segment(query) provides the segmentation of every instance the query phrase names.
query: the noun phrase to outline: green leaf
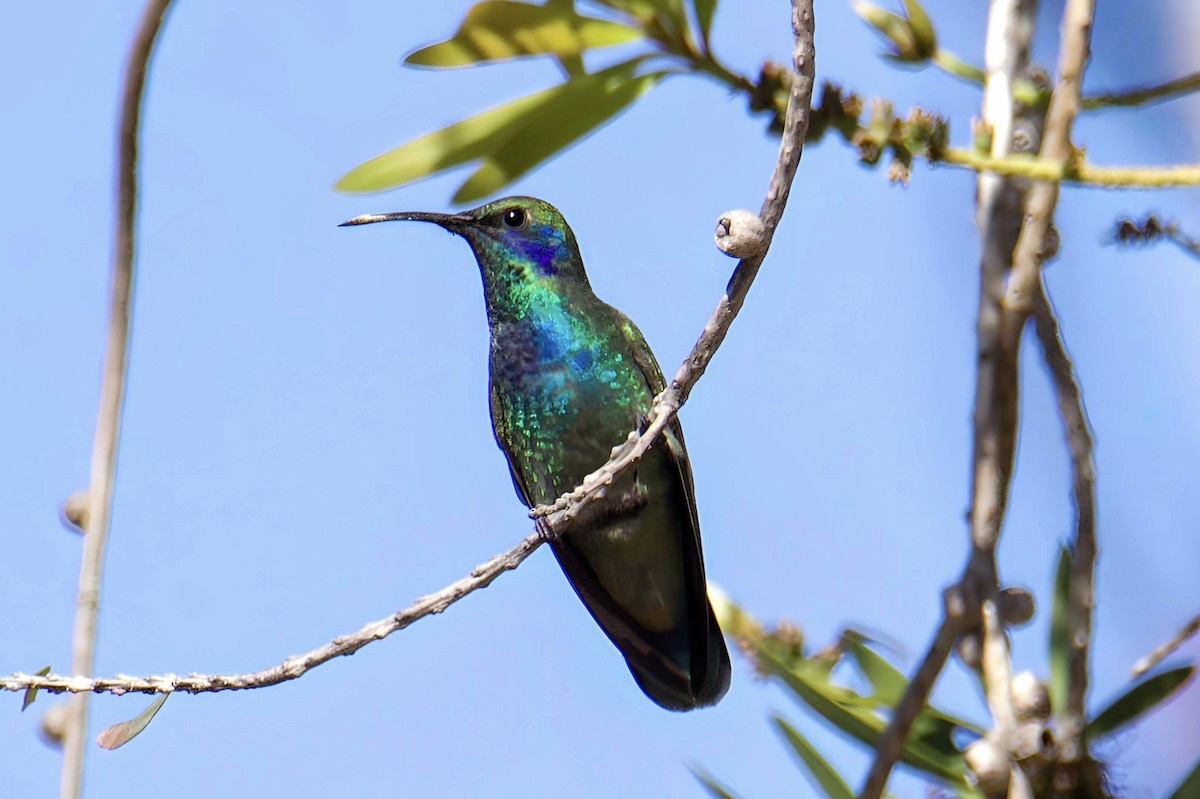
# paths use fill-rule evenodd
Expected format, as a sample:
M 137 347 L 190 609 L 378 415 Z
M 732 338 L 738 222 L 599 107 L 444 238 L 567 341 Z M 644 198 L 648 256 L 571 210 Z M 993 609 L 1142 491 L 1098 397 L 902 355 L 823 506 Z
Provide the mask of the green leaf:
M 782 680 L 808 707 L 847 734 L 873 748 L 885 727 L 885 721 L 869 709 L 861 706 L 861 697 L 843 686 L 832 684 L 827 675 L 805 663 L 796 668 L 789 668 L 766 648 L 757 646 L 759 661 Z M 902 761 L 958 787 L 967 787 L 965 762 L 950 738 L 947 725 L 940 725 L 927 715 L 917 719 L 901 754 Z
M 1051 701 L 1052 712 L 1057 716 L 1063 710 L 1068 692 L 1069 666 L 1071 645 L 1067 625 L 1067 614 L 1070 592 L 1070 553 L 1065 545 L 1061 549 L 1056 568 L 1050 626 L 1049 659 L 1049 671 L 1050 675 L 1048 689 Z
M 807 769 L 813 780 L 830 799 L 854 799 L 855 794 L 841 777 L 825 759 L 816 751 L 802 734 L 779 716 L 775 716 L 773 720 L 783 733 Z
M 909 23 L 917 50 L 929 57 L 933 55 L 937 48 L 935 31 L 929 18 L 922 6 L 915 0 L 903 0 Z
M 25 692 L 22 705 L 21 712 L 28 708 L 36 699 L 38 688 L 31 686 Z M 34 673 L 38 676 L 45 676 L 49 674 L 51 666 L 47 665 Z
M 568 80 L 576 79 L 587 75 L 582 56 L 578 54 L 572 55 L 561 54 L 556 56 L 558 62 Z
M 656 0 L 596 0 L 599 4 L 632 17 L 642 23 L 656 15 L 659 9 Z
M 738 799 L 737 795 L 733 793 L 727 788 L 722 785 L 714 778 L 706 772 L 696 767 L 689 766 L 689 769 L 702 785 L 708 790 L 711 795 L 717 799 Z
M 1195 799 L 1195 797 L 1200 796 L 1200 760 L 1198 760 L 1190 773 L 1186 776 L 1172 793 L 1168 799 Z
M 565 58 L 575 57 L 587 49 L 627 42 L 643 37 L 642 31 L 618 22 L 580 15 L 570 3 L 548 2 L 545 6 L 507 0 L 485 0 L 471 7 L 455 35 L 449 40 L 414 51 L 404 61 L 409 64 L 438 67 L 452 67 L 537 54 L 554 54 Z
M 874 700 L 890 709 L 898 704 L 909 681 L 907 677 L 883 658 L 866 644 L 867 638 L 860 632 L 849 629 L 843 632 L 842 640 L 847 652 L 853 657 L 860 670 L 871 685 Z M 984 729 L 977 724 L 951 715 L 931 706 L 922 710 L 914 729 L 926 729 L 929 736 L 943 736 L 953 746 L 951 737 L 954 726 L 983 734 Z
M 487 157 L 501 150 L 510 140 L 519 139 L 507 152 L 506 160 L 500 161 L 513 175 L 523 173 L 587 131 L 583 130 L 562 141 L 562 135 L 588 121 L 592 127 L 613 114 L 660 78 L 662 73 L 632 79 L 636 94 L 631 96 L 628 88 L 618 93 L 621 106 L 608 110 L 614 98 L 606 95 L 611 86 L 625 87 L 643 58 L 639 57 L 592 74 L 514 100 L 413 140 L 367 161 L 351 170 L 334 185 L 336 189 L 344 191 L 375 191 L 407 183 L 467 162 Z M 519 172 L 513 163 L 513 150 L 539 156 Z M 579 113 L 578 118 L 555 119 L 557 114 Z M 595 107 L 576 112 L 579 105 L 596 102 Z M 545 146 L 552 140 L 561 141 L 552 147 Z
M 103 748 L 111 750 L 120 747 L 141 733 L 147 726 L 170 695 L 170 693 L 163 693 L 156 698 L 145 710 L 132 720 L 118 723 L 103 730 L 97 737 L 97 744 Z
M 709 41 L 711 26 L 717 4 L 717 0 L 693 0 L 693 5 L 700 33 L 701 39 L 707 50 Z
M 1123 726 L 1139 718 L 1167 699 L 1185 684 L 1195 674 L 1195 667 L 1190 665 L 1164 671 L 1135 684 L 1098 714 L 1087 724 L 1085 733 L 1089 741 L 1094 741 L 1116 732 Z
M 898 703 L 908 683 L 906 676 L 866 645 L 864 636 L 855 630 L 846 630 L 842 636 L 843 643 L 872 688 L 872 695 L 883 703 L 890 707 Z
M 564 84 L 564 89 L 549 101 L 531 110 L 522 120 L 520 128 L 486 156 L 480 166 L 457 191 L 453 198 L 455 203 L 464 203 L 496 192 L 607 121 L 630 104 L 662 78 L 665 73 L 658 72 L 631 78 L 607 70 Z
M 563 84 L 512 101 L 413 140 L 367 161 L 351 170 L 334 185 L 336 189 L 349 192 L 375 191 L 409 182 L 483 156 L 501 139 L 507 138 L 515 131 L 526 113 L 553 98 L 567 84 Z

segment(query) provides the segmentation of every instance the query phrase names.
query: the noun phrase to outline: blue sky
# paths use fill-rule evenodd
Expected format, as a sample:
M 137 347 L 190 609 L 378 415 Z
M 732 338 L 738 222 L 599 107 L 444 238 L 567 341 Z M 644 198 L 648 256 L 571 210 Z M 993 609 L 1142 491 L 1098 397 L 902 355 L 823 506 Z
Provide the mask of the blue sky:
M 359 212 L 446 209 L 463 171 L 376 196 L 338 195 L 330 186 L 351 166 L 412 137 L 559 80 L 554 66 L 536 61 L 441 73 L 399 66 L 405 52 L 449 35 L 469 3 L 376 3 L 178 4 L 157 47 L 144 114 L 139 256 L 124 433 L 100 624 L 98 673 L 239 672 L 263 668 L 400 608 L 516 542 L 530 530 L 491 435 L 486 400 L 487 335 L 477 270 L 464 243 L 431 226 L 334 227 Z M 908 671 L 939 619 L 939 588 L 955 578 L 965 557 L 978 253 L 970 172 L 917 165 L 908 189 L 893 187 L 833 138 L 807 150 L 775 245 L 730 336 L 684 410 L 710 578 L 763 620 L 793 619 L 819 647 L 849 624 L 887 637 Z M 88 796 L 337 795 L 382 796 L 701 796 L 684 764 L 699 763 L 750 798 L 806 790 L 766 717 L 776 710 L 800 724 L 857 785 L 867 761 L 735 657 L 733 687 L 718 708 L 679 716 L 647 702 L 546 551 L 447 612 L 284 686 L 236 694 L 173 697 L 144 736 L 118 752 L 89 751 Z M 0 671 L 67 668 L 80 540 L 57 523 L 58 504 L 86 481 L 109 284 L 115 107 L 125 54 L 141 5 L 120 2 L 14 5 L 0 57 L 6 80 L 0 358 L 8 380 L 0 404 L 0 446 L 9 456 L 0 519 L 6 545 L 0 575 Z M 1112 219 L 1153 209 L 1200 230 L 1196 191 L 1123 193 L 1064 189 L 1057 221 L 1065 246 L 1046 274 L 1096 429 L 1100 535 L 1093 708 L 1119 690 L 1131 665 L 1200 607 L 1195 479 L 1199 447 L 1200 265 L 1168 247 L 1124 252 L 1104 244 Z M 777 146 L 739 99 L 698 78 L 669 79 L 614 123 L 512 188 L 556 203 L 575 229 L 597 293 L 636 319 L 669 374 L 690 349 L 734 265 L 710 243 L 719 213 L 760 204 Z M 1030 587 L 1046 609 L 1053 554 L 1070 530 L 1069 472 L 1051 387 L 1035 344 L 1026 347 L 1018 469 L 1000 560 L 1006 583 Z M 1187 0 L 1101 5 L 1086 88 L 1095 92 L 1151 83 L 1193 70 L 1200 16 Z M 899 71 L 875 55 L 881 45 L 842 2 L 818 2 L 818 78 L 947 114 L 960 145 L 979 106 L 976 89 L 933 72 Z M 1119 111 L 1080 119 L 1076 138 L 1098 164 L 1200 161 L 1200 101 L 1194 98 L 1135 113 Z M 1195 756 L 1200 703 L 1194 690 L 1108 749 L 1119 785 L 1151 797 L 1173 784 Z M 754 75 L 762 58 L 786 59 L 790 35 L 783 3 L 726 1 L 717 11 L 714 46 L 735 69 Z M 20 716 L 15 695 L 0 731 L 0 767 L 12 796 L 48 796 L 58 781 L 59 755 L 35 737 L 48 697 Z M 946 46 L 980 61 L 984 8 L 930 0 L 928 9 Z M 951 665 L 936 692 L 941 705 L 981 721 L 986 715 L 969 675 Z M 1046 673 L 1046 613 L 1013 634 L 1015 667 Z M 94 699 L 91 733 L 140 711 L 144 698 Z M 1045 3 L 1035 58 L 1053 62 L 1060 3 Z M 919 783 L 897 780 L 900 796 L 924 796 Z

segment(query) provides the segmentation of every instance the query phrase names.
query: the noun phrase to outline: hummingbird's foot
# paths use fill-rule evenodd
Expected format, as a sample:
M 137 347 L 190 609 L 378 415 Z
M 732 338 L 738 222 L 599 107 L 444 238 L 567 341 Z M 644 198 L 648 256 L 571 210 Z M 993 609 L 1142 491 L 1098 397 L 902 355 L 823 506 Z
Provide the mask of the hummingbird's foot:
M 542 540 L 549 542 L 557 541 L 561 536 L 556 532 L 546 517 L 537 517 L 535 520 L 535 528 Z
M 648 412 L 637 414 L 635 419 L 635 423 L 634 427 L 637 431 L 639 436 L 645 434 L 650 424 L 650 417 Z

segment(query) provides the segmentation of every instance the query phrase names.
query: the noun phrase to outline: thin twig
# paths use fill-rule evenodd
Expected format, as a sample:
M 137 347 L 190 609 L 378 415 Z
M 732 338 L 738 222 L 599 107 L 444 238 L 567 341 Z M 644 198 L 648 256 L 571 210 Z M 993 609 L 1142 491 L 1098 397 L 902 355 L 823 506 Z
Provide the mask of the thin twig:
M 979 203 L 977 220 L 981 238 L 980 295 L 977 318 L 978 356 L 974 418 L 974 475 L 970 518 L 972 541 L 978 556 L 993 562 L 1006 504 L 1015 448 L 1018 384 L 1016 348 L 1006 347 L 1001 335 L 1004 289 L 1022 220 L 1021 191 L 1010 178 L 981 172 L 978 182 Z M 992 129 L 992 158 L 1005 158 L 1011 154 L 1015 115 L 1012 86 L 1027 70 L 1037 4 L 1033 0 L 996 0 L 991 7 L 985 53 L 987 76 L 983 104 L 983 122 Z M 989 570 L 994 583 L 994 561 Z
M 977 373 L 974 415 L 973 481 L 970 515 L 971 555 L 959 583 L 946 592 L 945 614 L 931 647 L 892 713 L 859 796 L 863 799 L 879 798 L 911 728 L 947 658 L 956 638 L 977 623 L 980 603 L 999 594 L 994 556 L 1004 516 L 1015 448 L 1017 416 L 1017 355 L 1004 347 L 1000 333 L 1005 283 L 1022 221 L 1021 192 L 1009 177 L 984 172 L 979 174 L 977 221 L 981 238 L 980 292 L 977 319 Z M 985 51 L 986 81 L 983 102 L 983 123 L 991 129 L 992 159 L 1005 159 L 1011 154 L 1015 116 L 1013 85 L 1026 74 L 1036 15 L 1036 0 L 993 0 L 990 6 Z
M 171 674 L 134 677 L 93 678 L 77 676 L 15 674 L 0 679 L 0 689 L 21 690 L 30 687 L 56 692 L 122 694 L 131 692 L 150 693 L 168 693 L 179 691 L 194 693 L 252 689 L 273 685 L 298 678 L 308 671 L 334 658 L 350 655 L 373 641 L 380 640 L 424 617 L 441 612 L 470 593 L 488 586 L 504 572 L 514 569 L 545 540 L 535 532 L 511 549 L 474 568 L 468 576 L 434 593 L 420 597 L 410 606 L 384 619 L 367 624 L 354 633 L 339 636 L 330 642 L 307 653 L 290 657 L 276 665 L 254 672 L 233 675 Z
M 83 675 L 90 674 L 94 665 L 95 633 L 103 563 L 115 473 L 121 412 L 123 401 L 133 272 L 135 215 L 137 192 L 137 144 L 141 102 L 149 59 L 170 0 L 148 0 L 132 43 L 124 81 L 118 136 L 118 178 L 115 242 L 110 313 L 89 483 L 85 531 L 72 642 L 72 672 Z M 73 799 L 79 796 L 83 771 L 87 717 L 87 696 L 73 698 L 64 723 L 64 752 L 60 783 L 60 798 Z
M 986 702 L 993 720 L 992 733 L 1006 743 L 1017 723 L 1016 715 L 1013 708 L 1011 692 L 1012 674 L 1011 659 L 1005 634 L 1004 623 L 998 608 L 990 599 L 983 603 L 981 612 L 983 637 L 981 664 L 986 684 Z
M 859 795 L 860 799 L 877 799 L 882 793 L 891 770 L 900 757 L 911 725 L 926 703 L 929 695 L 949 656 L 955 642 L 961 631 L 960 616 L 946 614 L 919 666 L 911 678 L 902 697 L 893 710 L 889 723 L 876 745 L 875 756 Z
M 32 687 L 56 692 L 165 693 L 184 690 L 191 693 L 256 688 L 290 680 L 335 657 L 347 655 L 430 614 L 439 613 L 468 594 L 491 583 L 501 572 L 516 568 L 543 540 L 536 532 L 515 547 L 474 569 L 470 576 L 435 593 L 420 598 L 410 607 L 314 650 L 258 672 L 236 675 L 202 675 L 95 678 L 76 676 L 15 674 L 0 680 L 0 689 L 18 691 Z M 639 436 L 632 432 L 622 454 L 604 466 L 612 476 L 635 461 L 678 409 L 719 346 L 739 309 L 766 251 L 765 245 L 760 255 L 740 261 L 719 304 L 669 388 L 654 402 L 650 426 Z M 782 216 L 800 155 L 808 120 L 814 76 L 813 23 L 812 0 L 794 0 L 792 25 L 797 39 L 795 59 L 800 76 L 793 84 L 792 98 L 779 157 L 760 216 L 768 231 L 773 232 Z M 561 500 L 563 507 L 534 508 L 533 516 L 548 516 L 553 524 L 593 497 L 597 481 L 589 480 L 577 491 L 579 499 Z M 645 446 L 637 452 L 631 448 L 643 442 Z
M 759 216 L 766 230 L 762 250 L 754 256 L 740 261 L 715 309 L 691 352 L 680 367 L 670 385 L 656 398 L 647 416 L 647 424 L 642 431 L 634 430 L 606 464 L 588 477 L 583 484 L 564 494 L 552 504 L 537 506 L 529 514 L 535 518 L 545 518 L 553 526 L 571 519 L 645 453 L 685 402 L 690 392 L 724 339 L 745 298 L 769 247 L 774 232 L 783 214 L 808 129 L 812 93 L 815 80 L 814 19 L 811 0 L 794 0 L 792 7 L 792 23 L 795 43 L 793 58 L 798 75 L 792 80 L 788 106 L 779 154 Z
M 1013 770 L 1011 753 L 1013 733 L 1017 723 L 1016 714 L 1013 707 L 1011 690 L 1012 678 L 1011 658 L 1005 633 L 1004 622 L 995 603 L 988 599 L 983 604 L 981 610 L 983 638 L 981 663 L 986 691 L 986 702 L 994 724 L 987 735 L 1009 759 L 1009 771 Z
M 1137 89 L 1091 96 L 1082 98 L 1081 105 L 1082 110 L 1091 110 L 1105 107 L 1128 106 L 1137 106 L 1156 101 L 1171 99 L 1175 95 L 1193 92 L 1200 89 L 1200 72 L 1194 72 L 1188 75 L 1154 86 Z
M 1111 92 L 1081 97 L 1081 111 L 1103 110 L 1114 107 L 1134 107 L 1174 99 L 1178 95 L 1193 93 L 1200 89 L 1200 72 L 1194 72 L 1159 84 L 1117 92 Z M 982 85 L 985 79 L 984 71 L 967 62 L 951 51 L 939 47 L 930 60 L 948 74 Z M 1043 105 L 1049 98 L 1048 92 L 1025 80 L 1014 85 L 1014 96 L 1029 105 Z
M 1162 165 L 1107 166 L 1092 164 L 1081 158 L 1066 160 L 1021 155 L 1006 157 L 982 154 L 972 149 L 958 148 L 946 148 L 933 163 L 965 167 L 978 171 L 993 172 L 998 175 L 1053 181 L 1089 188 L 1104 189 L 1148 189 L 1192 187 L 1200 183 L 1200 164 L 1191 163 Z
M 1151 669 L 1171 654 L 1190 638 L 1200 632 L 1200 613 L 1188 622 L 1168 640 L 1137 661 L 1131 671 L 1131 678 L 1136 679 Z
M 1026 220 L 1013 255 L 1013 271 L 1006 294 L 1002 332 L 1008 346 L 1016 347 L 1026 320 L 1035 309 L 1041 307 L 1042 341 L 1055 378 L 1072 457 L 1077 515 L 1076 532 L 1072 547 L 1071 588 L 1067 611 L 1068 638 L 1070 642 L 1068 694 L 1058 726 L 1060 758 L 1070 764 L 1087 756 L 1082 740 L 1088 677 L 1087 657 L 1089 649 L 1096 549 L 1094 517 L 1094 468 L 1091 458 L 1091 442 L 1077 386 L 1071 374 L 1070 365 L 1053 324 L 1053 311 L 1045 297 L 1041 266 L 1060 187 L 1054 182 L 1039 182 L 1031 189 L 1026 209 Z M 1057 80 L 1048 108 L 1041 151 L 1042 158 L 1065 160 L 1071 156 L 1070 130 L 1080 107 L 1082 77 L 1088 54 L 1095 0 L 1069 0 L 1064 10 Z
M 1093 455 L 1093 440 L 1079 385 L 1075 377 L 1072 363 L 1061 338 L 1057 319 L 1043 284 L 1039 279 L 1034 300 L 1035 328 L 1055 384 L 1066 441 L 1070 451 L 1073 474 L 1073 492 L 1076 509 L 1076 530 L 1071 555 L 1071 593 L 1067 616 L 1068 638 L 1070 642 L 1068 708 L 1075 708 L 1079 725 L 1083 723 L 1083 708 L 1087 687 L 1087 651 L 1090 634 L 1090 619 L 1093 602 L 1094 564 L 1096 556 L 1095 522 L 1096 506 L 1096 473 Z

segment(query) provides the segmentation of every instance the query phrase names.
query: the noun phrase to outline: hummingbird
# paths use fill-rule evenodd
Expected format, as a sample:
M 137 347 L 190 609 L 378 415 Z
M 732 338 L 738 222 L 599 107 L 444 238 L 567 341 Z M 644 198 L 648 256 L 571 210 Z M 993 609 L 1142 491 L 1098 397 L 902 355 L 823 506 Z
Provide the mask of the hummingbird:
M 666 385 L 661 369 L 638 327 L 623 313 L 599 299 L 591 289 L 575 236 L 560 212 L 546 201 L 528 197 L 508 197 L 462 213 L 402 212 L 362 215 L 341 224 L 347 226 L 386 221 L 417 221 L 435 224 L 469 242 L 481 272 L 490 334 L 490 409 L 495 438 L 506 458 L 516 492 L 528 508 L 548 503 L 583 482 L 586 475 L 609 460 L 611 449 L 641 424 L 655 397 Z M 639 461 L 561 531 L 548 534 L 550 547 L 571 585 L 597 623 L 623 655 L 637 684 L 652 701 L 669 710 L 684 711 L 717 703 L 728 690 L 731 670 L 728 652 L 708 598 L 691 468 L 678 419 L 672 421 Z

